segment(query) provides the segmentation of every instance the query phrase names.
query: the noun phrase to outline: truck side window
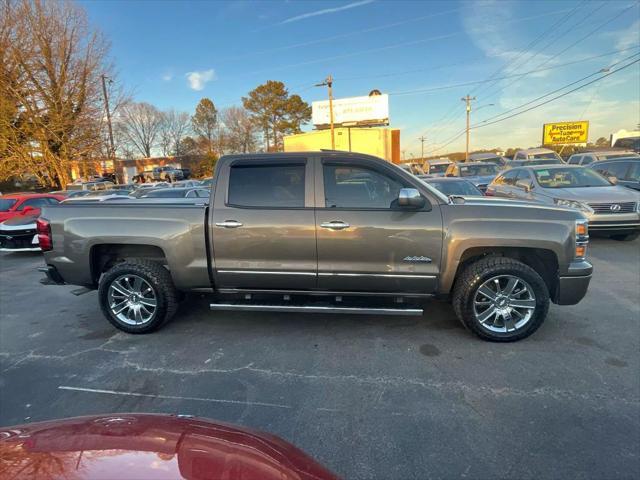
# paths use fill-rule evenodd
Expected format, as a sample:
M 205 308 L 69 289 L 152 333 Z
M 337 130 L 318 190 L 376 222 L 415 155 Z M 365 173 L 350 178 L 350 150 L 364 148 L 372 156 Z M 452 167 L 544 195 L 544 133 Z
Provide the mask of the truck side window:
M 336 165 L 325 164 L 323 168 L 324 176 L 325 204 L 326 208 L 360 208 L 383 209 L 391 208 L 398 197 L 400 189 L 405 186 L 401 181 L 385 174 L 369 168 L 356 166 Z
M 231 167 L 230 172 L 228 195 L 228 204 L 233 206 L 254 207 L 299 208 L 304 207 L 305 188 L 305 164 L 244 165 L 240 164 Z

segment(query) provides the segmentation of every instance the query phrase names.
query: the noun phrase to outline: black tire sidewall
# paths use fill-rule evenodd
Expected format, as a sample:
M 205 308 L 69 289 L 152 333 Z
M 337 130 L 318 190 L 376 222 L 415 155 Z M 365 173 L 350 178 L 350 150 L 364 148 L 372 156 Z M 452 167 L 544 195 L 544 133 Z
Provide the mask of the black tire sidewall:
M 480 274 L 475 276 L 465 289 L 460 310 L 463 322 L 470 330 L 482 338 L 488 340 L 500 342 L 507 342 L 519 340 L 528 337 L 540 327 L 547 315 L 550 301 L 547 286 L 539 275 L 529 267 L 518 262 L 517 266 L 486 267 Z M 536 308 L 532 317 L 526 325 L 517 331 L 509 333 L 494 332 L 487 329 L 476 319 L 474 309 L 474 300 L 478 289 L 484 282 L 493 277 L 502 275 L 510 275 L 518 277 L 527 282 L 533 289 L 536 301 Z
M 169 308 L 168 293 L 163 289 L 156 272 L 151 271 L 143 266 L 134 264 L 123 263 L 113 268 L 103 275 L 100 281 L 98 292 L 100 307 L 105 317 L 117 328 L 128 333 L 148 333 L 157 329 L 167 320 Z M 156 297 L 157 305 L 155 315 L 151 321 L 139 326 L 126 324 L 120 321 L 111 311 L 108 300 L 108 293 L 111 283 L 118 278 L 127 274 L 131 274 L 139 276 L 149 283 L 153 289 Z

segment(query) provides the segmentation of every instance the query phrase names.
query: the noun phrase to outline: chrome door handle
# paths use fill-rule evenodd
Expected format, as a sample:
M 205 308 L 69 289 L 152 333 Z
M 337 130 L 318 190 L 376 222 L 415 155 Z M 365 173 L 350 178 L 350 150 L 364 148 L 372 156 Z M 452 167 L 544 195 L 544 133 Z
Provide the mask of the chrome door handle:
M 227 220 L 223 222 L 218 222 L 215 224 L 217 227 L 232 228 L 237 228 L 242 226 L 244 225 L 240 222 L 233 220 Z
M 319 225 L 323 228 L 326 228 L 336 230 L 340 230 L 344 229 L 349 228 L 349 224 L 342 221 L 331 221 L 329 222 L 324 222 Z

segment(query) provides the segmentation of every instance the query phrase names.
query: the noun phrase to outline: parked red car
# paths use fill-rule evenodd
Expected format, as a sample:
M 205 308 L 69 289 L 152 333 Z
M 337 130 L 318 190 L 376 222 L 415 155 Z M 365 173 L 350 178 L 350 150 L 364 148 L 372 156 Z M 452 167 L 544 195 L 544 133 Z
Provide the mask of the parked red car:
M 275 436 L 246 428 L 204 419 L 150 414 L 112 414 L 108 415 L 81 417 L 0 428 L 0 478 L 25 479 L 115 479 L 264 480 L 337 480 L 336 476 L 294 446 Z
M 39 215 L 40 209 L 43 205 L 56 204 L 65 199 L 63 195 L 51 194 L 14 193 L 0 196 L 0 222 L 13 218 L 19 215 Z

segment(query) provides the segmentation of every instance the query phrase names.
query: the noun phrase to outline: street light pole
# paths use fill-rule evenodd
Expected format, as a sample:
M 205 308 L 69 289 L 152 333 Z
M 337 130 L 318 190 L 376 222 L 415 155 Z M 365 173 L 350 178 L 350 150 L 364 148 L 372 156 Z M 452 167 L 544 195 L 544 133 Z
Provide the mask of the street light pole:
M 106 115 L 107 119 L 110 147 L 109 156 L 113 162 L 115 159 L 115 151 L 111 119 L 106 83 L 107 76 L 103 73 L 101 76 L 103 92 L 105 104 Z M 103 172 L 105 169 L 105 164 L 103 160 Z M 113 167 L 115 171 L 115 163 Z
M 334 124 L 333 107 L 332 82 L 333 84 L 332 75 L 329 75 L 325 81 L 315 85 L 318 86 L 327 86 L 328 88 L 329 105 L 330 123 L 331 148 L 333 150 L 335 150 Z
M 424 142 L 426 141 L 426 137 L 424 136 L 419 137 L 419 139 L 421 142 L 421 160 L 424 161 Z
M 470 122 L 471 102 L 476 100 L 476 97 L 471 97 L 468 95 L 460 99 L 466 103 L 466 144 L 465 157 L 465 161 L 468 161 L 469 157 L 470 132 Z

